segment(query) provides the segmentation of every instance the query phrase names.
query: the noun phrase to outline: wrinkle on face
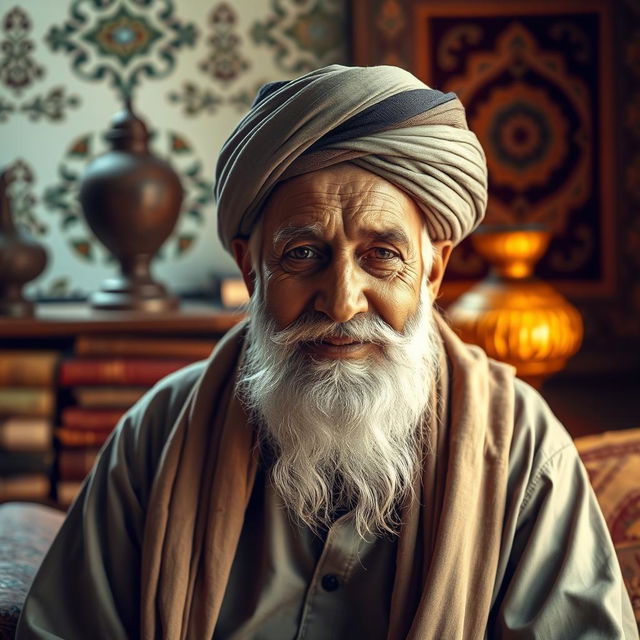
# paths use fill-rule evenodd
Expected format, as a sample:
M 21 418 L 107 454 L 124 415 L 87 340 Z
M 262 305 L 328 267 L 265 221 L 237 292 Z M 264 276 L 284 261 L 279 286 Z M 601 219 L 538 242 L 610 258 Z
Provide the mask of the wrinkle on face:
M 411 198 L 386 180 L 354 165 L 342 164 L 294 178 L 279 185 L 268 200 L 262 220 L 261 264 L 255 266 L 264 281 L 265 301 L 278 326 L 285 327 L 306 311 L 315 310 L 331 316 L 334 320 L 363 312 L 375 312 L 396 330 L 402 330 L 407 319 L 417 310 L 423 274 L 423 247 L 426 237 L 421 213 Z

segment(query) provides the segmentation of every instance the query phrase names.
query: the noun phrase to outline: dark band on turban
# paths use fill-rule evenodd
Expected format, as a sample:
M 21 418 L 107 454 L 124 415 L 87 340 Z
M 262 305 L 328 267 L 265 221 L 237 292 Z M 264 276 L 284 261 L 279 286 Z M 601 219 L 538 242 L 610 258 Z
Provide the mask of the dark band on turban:
M 451 93 L 444 94 L 436 90 L 424 89 L 416 89 L 389 97 L 357 114 L 326 134 L 310 147 L 308 151 L 312 151 L 347 140 L 365 136 L 389 129 L 445 102 L 456 99 L 455 94 Z
M 224 145 L 217 163 L 215 191 L 218 203 L 218 227 L 221 240 L 228 251 L 235 236 L 248 236 L 259 218 L 264 202 L 279 181 L 347 161 L 377 174 L 408 193 L 423 211 L 430 237 L 435 240 L 448 239 L 457 243 L 480 223 L 486 207 L 486 166 L 484 154 L 474 134 L 468 130 L 463 107 L 455 95 L 431 89 L 403 69 L 387 66 L 363 68 L 333 65 L 287 82 L 270 83 L 261 88 L 250 110 Z

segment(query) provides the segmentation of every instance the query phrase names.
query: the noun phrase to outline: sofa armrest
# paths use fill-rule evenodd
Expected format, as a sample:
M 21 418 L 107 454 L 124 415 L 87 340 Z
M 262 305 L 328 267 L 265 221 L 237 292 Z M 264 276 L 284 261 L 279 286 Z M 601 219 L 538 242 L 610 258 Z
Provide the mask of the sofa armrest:
M 630 596 L 637 623 L 640 630 L 640 429 L 629 429 L 576 438 L 575 444 L 584 463 L 613 540 L 625 583 Z
M 15 629 L 25 598 L 35 574 L 43 558 L 65 517 L 65 513 L 54 508 L 34 503 L 18 502 L 0 504 L 0 640 L 10 639 L 14 637 Z

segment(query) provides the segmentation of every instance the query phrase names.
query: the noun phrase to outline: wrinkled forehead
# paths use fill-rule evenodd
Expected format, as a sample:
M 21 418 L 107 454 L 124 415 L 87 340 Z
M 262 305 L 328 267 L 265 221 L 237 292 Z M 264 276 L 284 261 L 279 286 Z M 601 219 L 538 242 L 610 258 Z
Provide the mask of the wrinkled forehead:
M 305 174 L 283 182 L 273 192 L 264 207 L 262 225 L 264 231 L 272 235 L 279 227 L 309 225 L 330 227 L 336 224 L 366 226 L 372 229 L 383 229 L 389 226 L 401 226 L 421 229 L 423 223 L 422 214 L 413 200 L 399 188 L 379 176 L 351 164 L 343 164 Z

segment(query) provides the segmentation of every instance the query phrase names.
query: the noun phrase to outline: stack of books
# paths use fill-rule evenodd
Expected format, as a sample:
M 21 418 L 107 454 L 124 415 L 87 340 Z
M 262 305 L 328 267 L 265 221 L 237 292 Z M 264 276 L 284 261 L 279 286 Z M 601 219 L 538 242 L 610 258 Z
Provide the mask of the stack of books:
M 60 412 L 60 420 L 55 431 L 57 446 L 57 500 L 65 507 L 73 500 L 94 463 L 100 449 L 126 411 L 154 384 L 166 375 L 193 362 L 208 357 L 215 345 L 215 340 L 206 340 L 121 336 L 87 335 L 76 338 L 73 356 L 62 361 L 59 368 L 58 384 L 69 392 L 70 401 Z
M 49 497 L 51 488 L 50 482 L 53 457 L 53 445 L 52 430 L 56 406 L 56 396 L 55 381 L 59 355 L 57 351 L 17 350 L 1 350 L 0 355 L 0 501 L 17 500 L 45 500 Z

